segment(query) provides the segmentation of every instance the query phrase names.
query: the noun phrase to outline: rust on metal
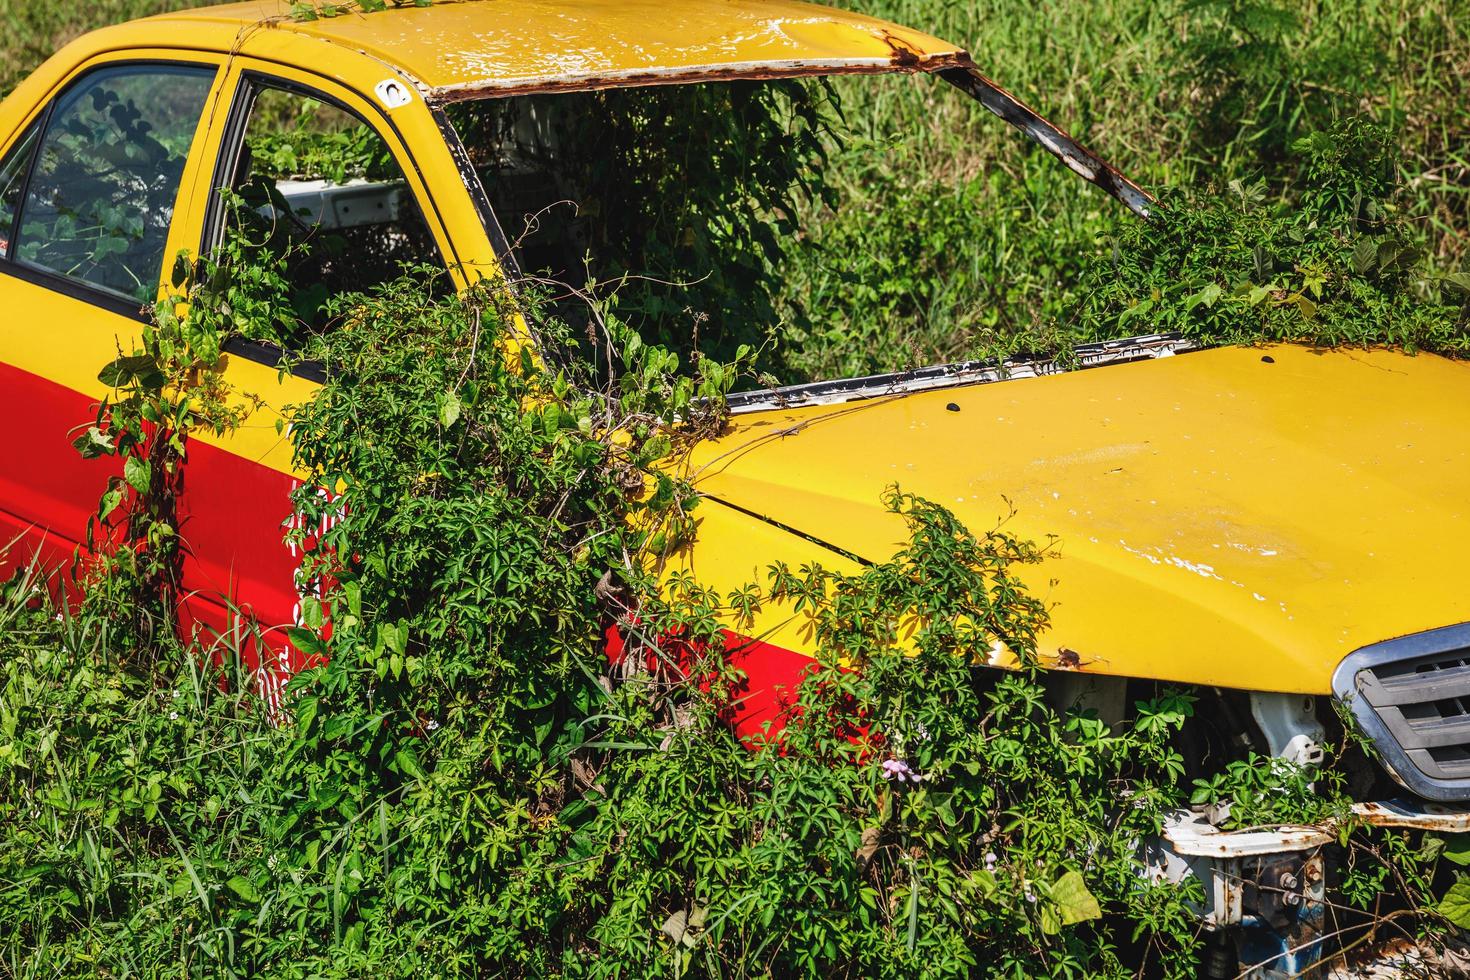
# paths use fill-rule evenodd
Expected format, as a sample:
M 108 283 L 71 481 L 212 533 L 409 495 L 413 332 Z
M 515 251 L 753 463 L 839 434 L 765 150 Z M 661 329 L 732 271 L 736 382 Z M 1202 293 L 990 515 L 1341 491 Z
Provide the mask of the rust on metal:
M 1223 859 L 1234 859 L 1289 852 L 1310 850 L 1332 842 L 1335 838 L 1333 831 L 1326 826 L 1294 826 L 1263 830 L 1222 831 L 1215 828 L 1189 824 L 1182 826 L 1166 826 L 1163 835 L 1176 852 L 1182 855 Z
M 967 66 L 941 69 L 936 73 L 948 82 L 967 92 L 994 114 L 1022 131 L 1084 179 L 1098 186 L 1141 217 L 1148 218 L 1154 198 L 1115 168 L 1073 139 L 1065 132 L 987 77 L 973 64 Z
M 1179 855 L 1230 859 L 1310 849 L 1335 841 L 1342 825 L 1333 820 L 1310 826 L 1288 826 L 1227 831 L 1214 826 L 1197 813 L 1165 824 L 1162 835 Z M 1391 800 L 1382 802 L 1355 803 L 1352 807 L 1353 818 L 1373 826 L 1423 830 L 1445 833 L 1470 832 L 1470 808 L 1455 807 L 1419 800 Z
M 427 89 L 425 99 L 436 106 L 474 99 L 594 91 L 620 88 L 749 80 L 756 81 L 839 75 L 934 74 L 972 96 L 993 114 L 1017 128 L 1084 179 L 1096 185 L 1141 217 L 1148 217 L 1154 198 L 1123 174 L 982 73 L 966 51 L 931 54 L 918 51 L 886 31 L 881 37 L 891 50 L 890 56 L 734 63 L 709 66 L 640 69 L 538 76 L 533 78 L 484 79 Z
M 1082 670 L 1093 661 L 1083 661 L 1076 651 L 1062 646 L 1057 652 L 1053 664 L 1056 669 L 1067 670 Z
M 1457 833 L 1470 832 L 1470 809 L 1416 800 L 1411 805 L 1398 801 L 1355 803 L 1352 808 L 1353 814 L 1372 826 L 1424 830 L 1445 833 Z
M 440 105 L 467 100 L 537 94 L 553 94 L 604 90 L 614 88 L 637 87 L 746 80 L 759 81 L 822 76 L 933 73 L 965 68 L 973 63 L 965 53 L 920 56 L 909 49 L 894 45 L 895 54 L 888 58 L 823 59 L 807 61 L 756 62 L 715 66 L 636 70 L 501 80 L 489 79 L 428 89 L 426 99 Z

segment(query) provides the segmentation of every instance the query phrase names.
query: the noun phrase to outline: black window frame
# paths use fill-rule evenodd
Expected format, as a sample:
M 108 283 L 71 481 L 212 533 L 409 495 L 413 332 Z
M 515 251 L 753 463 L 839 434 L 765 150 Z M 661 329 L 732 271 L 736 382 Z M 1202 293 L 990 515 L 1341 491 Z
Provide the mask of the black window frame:
M 74 88 L 98 72 L 133 66 L 202 69 L 211 73 L 210 91 L 220 82 L 222 66 L 217 62 L 149 57 L 111 60 L 87 66 L 68 79 L 47 101 L 45 106 L 17 130 L 18 139 L 23 140 L 33 125 L 39 124 L 37 141 L 32 148 L 13 225 L 12 238 L 4 255 L 0 255 L 0 272 L 21 280 L 141 323 L 149 322 L 151 303 L 140 303 L 84 281 L 18 261 L 15 246 L 38 161 L 57 106 Z M 163 285 L 170 265 L 164 255 L 159 270 L 159 287 Z M 209 100 L 207 96 L 194 132 L 207 118 Z M 178 212 L 177 207 L 170 217 L 170 234 Z M 182 179 L 175 197 L 184 187 Z M 191 156 L 197 147 L 191 143 Z

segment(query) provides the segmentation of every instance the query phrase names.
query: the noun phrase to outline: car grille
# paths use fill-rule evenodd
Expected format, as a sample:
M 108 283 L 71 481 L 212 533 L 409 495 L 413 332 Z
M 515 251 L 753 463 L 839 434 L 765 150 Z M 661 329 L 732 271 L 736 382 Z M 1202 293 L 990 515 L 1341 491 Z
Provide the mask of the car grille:
M 1388 771 L 1407 788 L 1424 797 L 1441 801 L 1470 799 L 1470 623 L 1383 642 L 1356 651 L 1344 660 L 1333 677 L 1336 696 L 1351 707 L 1352 713 L 1377 748 Z

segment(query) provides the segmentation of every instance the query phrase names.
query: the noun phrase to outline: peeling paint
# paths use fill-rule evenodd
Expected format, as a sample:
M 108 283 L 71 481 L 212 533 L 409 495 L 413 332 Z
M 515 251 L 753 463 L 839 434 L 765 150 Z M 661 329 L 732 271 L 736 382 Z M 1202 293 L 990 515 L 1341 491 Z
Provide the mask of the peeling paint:
M 939 76 L 968 93 L 993 113 L 1021 130 L 1084 179 L 1096 185 L 1117 199 L 1136 214 L 1148 218 L 1154 198 L 1116 169 L 1077 142 L 1065 132 L 983 74 L 974 66 L 940 70 Z
M 526 78 L 485 78 L 433 88 L 429 97 L 438 104 L 482 98 L 592 91 L 616 88 L 747 80 L 770 80 L 832 75 L 866 75 L 941 71 L 971 64 L 967 55 L 960 53 L 925 57 L 919 60 L 902 60 L 891 57 L 869 57 L 779 61 L 758 61 L 704 66 L 617 70 L 606 72 L 575 72 Z

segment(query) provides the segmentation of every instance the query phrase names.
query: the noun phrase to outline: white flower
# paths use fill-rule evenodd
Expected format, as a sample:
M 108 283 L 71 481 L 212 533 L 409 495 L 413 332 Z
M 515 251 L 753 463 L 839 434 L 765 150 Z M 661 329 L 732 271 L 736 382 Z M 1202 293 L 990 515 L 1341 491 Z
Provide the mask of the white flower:
M 175 720 L 179 717 L 179 713 L 176 711 L 171 711 L 168 716 L 170 720 Z

